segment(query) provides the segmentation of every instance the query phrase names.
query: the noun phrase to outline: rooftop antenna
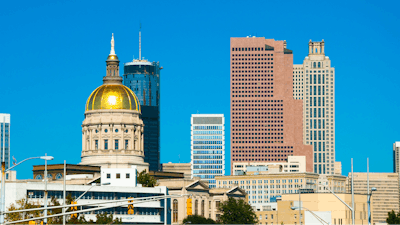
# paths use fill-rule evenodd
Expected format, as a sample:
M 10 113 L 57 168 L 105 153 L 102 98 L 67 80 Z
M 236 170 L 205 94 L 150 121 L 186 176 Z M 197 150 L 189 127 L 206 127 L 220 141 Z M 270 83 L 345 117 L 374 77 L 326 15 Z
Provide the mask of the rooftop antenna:
M 139 60 L 141 60 L 141 24 L 140 22 L 139 36 Z

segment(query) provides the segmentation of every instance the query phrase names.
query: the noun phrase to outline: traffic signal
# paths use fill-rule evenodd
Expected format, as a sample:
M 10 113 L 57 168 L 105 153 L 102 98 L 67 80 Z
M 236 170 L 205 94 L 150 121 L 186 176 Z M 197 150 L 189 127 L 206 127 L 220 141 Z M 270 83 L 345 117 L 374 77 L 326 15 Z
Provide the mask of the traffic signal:
M 134 213 L 134 211 L 133 200 L 129 200 L 128 203 L 132 203 L 133 204 L 129 204 L 128 207 L 128 213 L 129 215 L 133 215 Z M 130 199 L 134 199 L 131 197 L 127 198 Z
M 187 215 L 189 215 L 187 216 L 192 215 L 192 200 L 193 199 L 189 198 L 187 200 Z
M 77 206 L 71 206 L 70 209 L 71 207 L 71 211 L 77 211 Z M 71 218 L 77 218 L 78 216 L 78 214 L 76 213 L 72 214 L 71 213 Z M 76 204 L 78 203 L 74 201 L 73 202 L 72 200 L 71 205 Z

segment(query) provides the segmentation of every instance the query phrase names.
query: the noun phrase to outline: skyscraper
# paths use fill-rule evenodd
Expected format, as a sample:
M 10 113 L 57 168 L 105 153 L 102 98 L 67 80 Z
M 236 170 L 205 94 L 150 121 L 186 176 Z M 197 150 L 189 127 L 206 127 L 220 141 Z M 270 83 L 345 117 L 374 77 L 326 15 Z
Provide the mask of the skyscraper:
M 303 99 L 303 140 L 304 144 L 313 146 L 314 160 L 314 172 L 321 174 L 334 174 L 335 168 L 335 78 L 335 72 L 331 64 L 329 57 L 325 55 L 324 41 L 318 42 L 309 41 L 309 53 L 301 65 L 293 65 L 293 99 Z
M 5 163 L 5 169 L 8 169 L 10 165 L 10 114 L 0 114 L 1 139 L 0 143 L 2 144 L 0 145 L 1 151 L 1 157 L 0 155 L 1 163 L 4 158 Z
M 157 171 L 161 170 L 160 163 L 160 70 L 162 69 L 159 62 L 150 62 L 141 57 L 141 33 L 139 30 L 139 58 L 124 64 L 124 85 L 131 89 L 139 99 L 142 113 L 141 118 L 144 124 L 144 146 L 145 162 L 150 163 L 149 170 L 153 171 Z
M 248 37 L 246 38 L 231 38 L 231 122 L 231 165 L 235 162 L 286 162 L 289 155 L 300 156 L 306 156 L 306 171 L 311 172 L 313 159 L 312 146 L 303 144 L 302 100 L 293 99 L 292 90 L 293 55 L 291 50 L 287 49 L 285 41 L 277 41 L 260 37 Z
M 191 165 L 192 177 L 198 177 L 209 182 L 209 188 L 216 188 L 215 176 L 221 176 L 225 175 L 225 123 L 225 119 L 223 114 L 192 114 L 191 121 Z
M 397 142 L 393 143 L 393 172 L 395 173 L 399 173 L 399 167 L 400 161 L 398 160 L 400 160 L 399 156 L 400 152 L 400 142 Z

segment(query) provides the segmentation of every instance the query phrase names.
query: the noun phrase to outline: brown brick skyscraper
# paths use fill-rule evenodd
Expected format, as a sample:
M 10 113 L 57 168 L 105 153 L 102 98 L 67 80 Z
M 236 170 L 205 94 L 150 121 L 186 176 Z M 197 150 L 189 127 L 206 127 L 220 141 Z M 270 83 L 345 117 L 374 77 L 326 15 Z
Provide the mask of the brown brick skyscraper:
M 303 145 L 303 108 L 302 100 L 293 100 L 293 58 L 292 51 L 286 48 L 286 42 L 263 38 L 250 37 L 246 38 L 231 38 L 231 49 L 230 53 L 231 61 L 231 172 L 233 163 L 238 162 L 286 162 L 289 155 L 306 156 L 306 172 L 312 172 L 313 158 L 312 145 Z

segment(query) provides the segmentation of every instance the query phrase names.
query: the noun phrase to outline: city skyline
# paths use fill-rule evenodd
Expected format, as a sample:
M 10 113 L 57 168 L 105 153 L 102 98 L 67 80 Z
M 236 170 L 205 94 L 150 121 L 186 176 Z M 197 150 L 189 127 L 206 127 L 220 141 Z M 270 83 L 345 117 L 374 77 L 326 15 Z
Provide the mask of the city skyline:
M 372 2 L 346 3 L 347 8 L 340 8 L 341 2 L 327 10 L 327 3 L 317 6 L 306 6 L 293 2 L 284 9 L 294 14 L 281 20 L 282 25 L 260 26 L 279 15 L 276 11 L 269 14 L 262 13 L 262 8 L 279 6 L 272 3 L 257 7 L 253 4 L 244 6 L 245 15 L 238 18 L 227 16 L 242 4 L 235 2 L 230 5 L 217 3 L 210 9 L 211 2 L 189 6 L 184 3 L 175 9 L 158 1 L 160 8 L 155 11 L 159 14 L 154 18 L 141 11 L 135 18 L 130 18 L 124 13 L 139 5 L 128 4 L 123 8 L 113 6 L 106 8 L 103 4 L 91 5 L 93 11 L 87 13 L 82 11 L 86 3 L 81 3 L 77 10 L 76 4 L 59 2 L 34 4 L 29 2 L 18 6 L 14 3 L 7 1 L 0 16 L 5 22 L 2 43 L 6 43 L 2 57 L 2 81 L 3 87 L 1 113 L 10 113 L 13 117 L 13 145 L 10 153 L 19 161 L 27 157 L 47 154 L 55 156 L 54 163 L 60 163 L 65 159 L 70 163 L 79 163 L 82 143 L 80 125 L 83 120 L 84 104 L 91 91 L 100 85 L 104 72 L 105 55 L 109 50 L 109 35 L 115 32 L 116 50 L 122 63 L 131 61 L 133 52 L 137 52 L 137 31 L 141 20 L 146 31 L 146 39 L 143 43 L 144 57 L 162 62 L 163 68 L 161 110 L 161 163 L 176 162 L 179 154 L 182 162 L 190 162 L 190 136 L 188 129 L 190 115 L 197 112 L 229 115 L 229 38 L 254 35 L 277 40 L 287 40 L 289 50 L 293 50 L 294 64 L 300 64 L 307 54 L 307 40 L 325 40 L 329 45 L 326 50 L 334 61 L 334 66 L 338 73 L 336 80 L 336 161 L 342 161 L 344 175 L 350 171 L 350 157 L 354 158 L 354 171 L 366 171 L 366 158 L 370 157 L 370 172 L 392 172 L 391 144 L 400 139 L 396 117 L 399 106 L 395 83 L 399 81 L 399 69 L 394 66 L 397 58 L 394 51 L 385 52 L 389 57 L 379 57 L 383 48 L 372 48 L 377 40 L 384 42 L 391 49 L 398 49 L 399 31 L 392 29 L 399 19 L 392 4 L 379 4 L 378 8 Z M 305 21 L 305 9 L 325 18 L 320 20 L 316 19 L 312 29 L 302 29 L 298 21 Z M 42 162 L 33 161 L 17 167 L 18 179 L 31 178 L 32 165 Z M 230 168 L 230 144 L 226 142 L 226 168 Z M 204 13 L 181 9 L 197 8 L 201 11 L 210 11 L 210 18 L 204 18 Z M 26 101 L 26 96 L 34 96 L 30 101 Z M 225 126 L 230 127 L 231 121 L 227 120 Z M 346 17 L 337 19 L 339 13 Z M 230 140 L 230 135 L 226 133 L 226 140 Z M 109 12 L 111 16 L 100 16 Z M 368 16 L 374 13 L 374 20 Z M 175 15 L 174 9 L 181 14 Z M 195 94 L 201 91 L 202 95 Z

